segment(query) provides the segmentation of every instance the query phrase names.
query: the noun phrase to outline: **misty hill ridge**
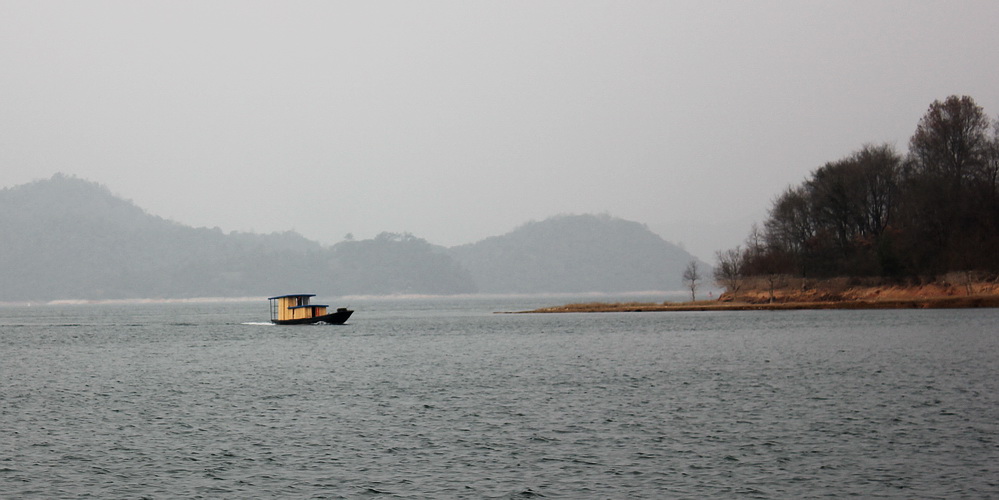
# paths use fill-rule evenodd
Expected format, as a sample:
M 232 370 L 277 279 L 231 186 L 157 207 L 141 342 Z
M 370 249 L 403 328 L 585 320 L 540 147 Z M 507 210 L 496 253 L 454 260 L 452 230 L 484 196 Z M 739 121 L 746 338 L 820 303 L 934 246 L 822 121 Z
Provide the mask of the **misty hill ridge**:
M 445 294 L 487 292 L 527 293 L 538 292 L 626 291 L 678 288 L 683 266 L 693 257 L 655 235 L 643 225 L 607 216 L 563 216 L 526 224 L 508 234 L 449 249 L 429 243 L 412 235 L 384 233 L 370 240 L 344 241 L 327 248 L 292 231 L 264 235 L 188 227 L 150 214 L 101 185 L 59 173 L 49 179 L 0 190 L 0 301 L 79 299 L 265 296 L 271 294 L 305 290 L 325 295 L 378 294 Z
M 530 293 L 603 291 L 612 292 L 647 290 L 680 289 L 682 269 L 693 257 L 687 252 L 655 235 L 645 225 L 605 215 L 561 215 L 539 222 L 530 222 L 505 235 L 490 237 L 476 243 L 455 247 L 451 251 L 455 258 L 470 271 L 481 292 L 495 293 L 526 292 Z

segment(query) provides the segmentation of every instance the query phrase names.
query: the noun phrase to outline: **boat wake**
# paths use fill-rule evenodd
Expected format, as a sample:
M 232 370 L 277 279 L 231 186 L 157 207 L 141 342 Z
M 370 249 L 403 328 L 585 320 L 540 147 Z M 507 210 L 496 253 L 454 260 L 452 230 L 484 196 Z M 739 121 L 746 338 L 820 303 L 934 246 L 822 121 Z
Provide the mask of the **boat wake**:
M 267 320 L 267 322 L 243 322 L 240 324 L 245 325 L 268 326 L 272 326 L 275 324 Z

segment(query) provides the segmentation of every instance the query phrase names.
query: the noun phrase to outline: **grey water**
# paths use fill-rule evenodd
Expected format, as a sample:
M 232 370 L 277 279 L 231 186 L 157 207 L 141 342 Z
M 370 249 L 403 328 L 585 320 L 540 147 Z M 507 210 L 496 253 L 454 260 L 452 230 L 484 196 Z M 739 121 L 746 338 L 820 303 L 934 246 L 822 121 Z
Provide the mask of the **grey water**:
M 347 325 L 283 327 L 267 324 L 267 303 L 84 305 L 0 308 L 0 498 L 805 498 L 854 496 L 864 498 L 989 498 L 999 494 L 999 309 L 949 310 L 534 314 L 492 313 L 563 303 L 522 299 L 361 299 Z

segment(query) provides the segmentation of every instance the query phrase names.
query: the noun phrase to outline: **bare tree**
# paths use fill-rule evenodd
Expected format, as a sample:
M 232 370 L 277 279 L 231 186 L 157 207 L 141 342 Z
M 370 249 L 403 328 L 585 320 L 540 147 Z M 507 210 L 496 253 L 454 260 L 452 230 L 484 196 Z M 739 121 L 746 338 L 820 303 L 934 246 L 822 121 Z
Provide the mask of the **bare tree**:
M 683 273 L 682 278 L 691 292 L 691 299 L 692 301 L 696 300 L 696 289 L 701 278 L 701 277 L 696 260 L 691 260 L 688 264 Z
M 940 175 L 942 180 L 961 186 L 981 173 L 989 145 L 988 129 L 991 124 L 983 109 L 969 96 L 956 96 L 952 95 L 942 102 L 934 101 L 927 112 L 920 121 L 915 132 L 910 141 L 910 153 L 916 161 L 919 168 L 929 173 Z
M 714 279 L 717 284 L 724 287 L 728 292 L 734 295 L 738 292 L 743 283 L 744 273 L 744 255 L 740 246 L 724 251 L 716 251 L 717 266 L 714 269 Z
M 991 144 L 990 129 L 992 124 L 983 110 L 968 96 L 951 96 L 942 102 L 934 101 L 918 125 L 909 145 L 911 164 L 906 195 L 907 207 L 905 227 L 913 236 L 910 243 L 916 262 L 915 268 L 937 272 L 954 271 L 997 266 L 996 250 L 999 245 L 999 212 L 995 206 L 995 186 L 989 166 Z
M 989 140 L 989 146 L 983 170 L 983 177 L 984 183 L 987 188 L 988 198 L 994 202 L 999 198 L 999 116 L 993 123 L 993 132 L 992 136 Z

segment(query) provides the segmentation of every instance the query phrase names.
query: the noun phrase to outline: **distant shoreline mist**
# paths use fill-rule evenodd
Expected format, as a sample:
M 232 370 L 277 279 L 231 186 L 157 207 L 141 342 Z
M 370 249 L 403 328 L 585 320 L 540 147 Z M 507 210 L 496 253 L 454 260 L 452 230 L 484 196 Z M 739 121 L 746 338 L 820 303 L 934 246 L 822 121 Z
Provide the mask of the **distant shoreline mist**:
M 196 303 L 240 303 L 266 301 L 266 297 L 194 297 L 190 298 L 132 298 L 110 299 L 59 299 L 36 301 L 0 301 L 0 307 L 23 307 L 46 306 L 85 305 L 126 305 L 149 304 Z

